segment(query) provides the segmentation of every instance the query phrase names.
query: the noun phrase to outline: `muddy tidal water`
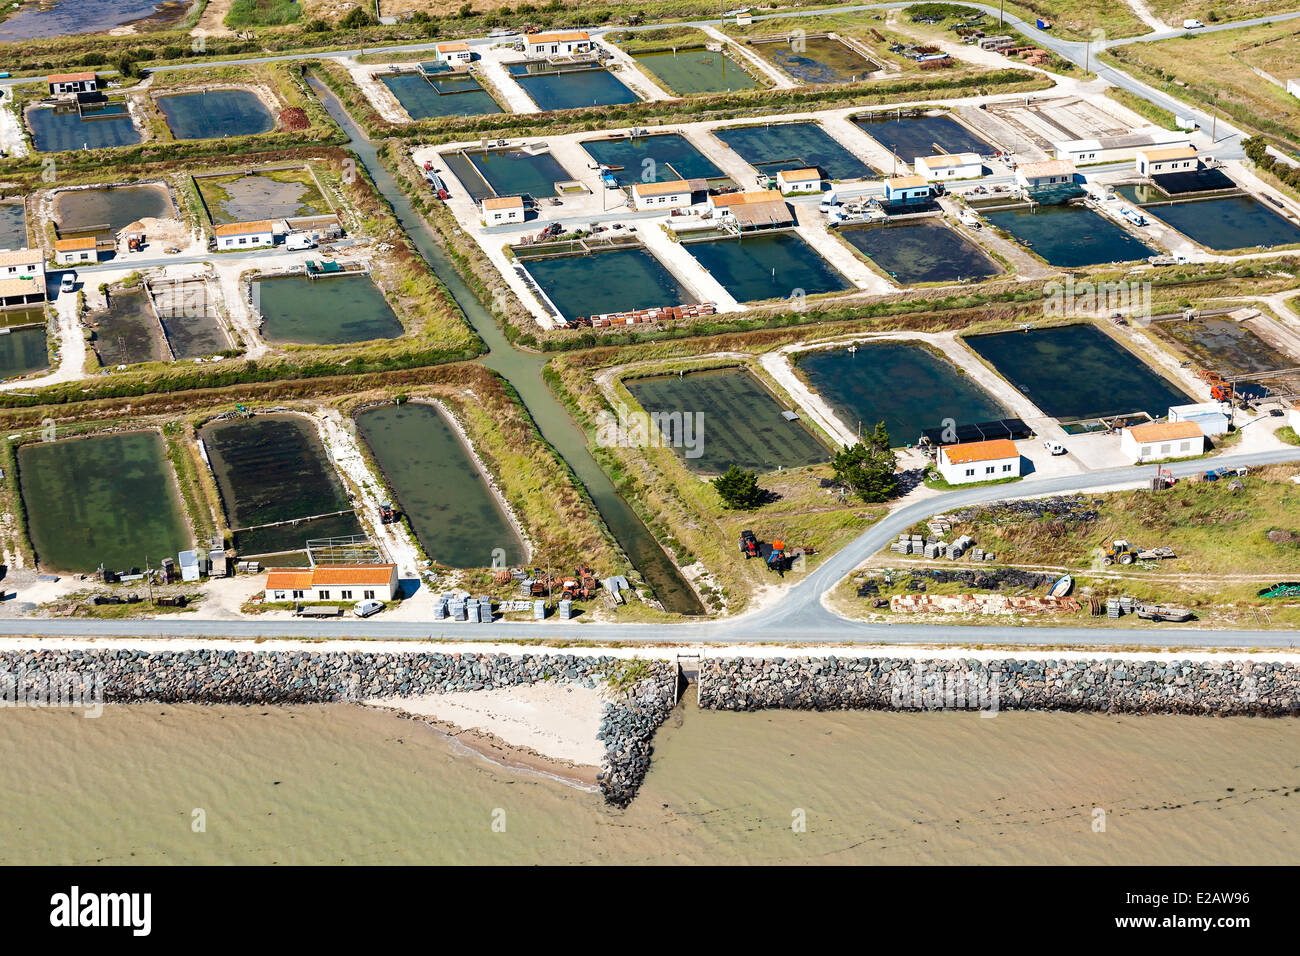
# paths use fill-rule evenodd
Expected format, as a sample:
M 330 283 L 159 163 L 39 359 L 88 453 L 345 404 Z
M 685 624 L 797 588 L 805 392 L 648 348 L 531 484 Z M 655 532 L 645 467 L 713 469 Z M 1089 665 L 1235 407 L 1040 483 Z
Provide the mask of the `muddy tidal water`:
M 597 795 L 546 778 L 493 765 L 422 724 L 348 705 L 259 708 L 142 705 L 110 707 L 96 720 L 72 711 L 0 710 L 0 787 L 7 808 L 0 822 L 0 863 L 402 863 L 425 862 L 573 863 L 870 862 L 897 863 L 1281 863 L 1294 861 L 1300 838 L 1300 721 L 1285 719 L 1007 714 L 984 720 L 976 714 L 792 713 L 727 714 L 697 711 L 692 696 L 659 732 L 653 766 L 638 800 L 625 812 L 605 807 Z M 206 813 L 206 833 L 191 832 L 193 810 Z M 1093 832 L 1094 807 L 1105 811 L 1105 832 Z M 495 810 L 505 811 L 505 833 L 491 830 Z M 807 832 L 794 832 L 791 820 L 802 810 Z

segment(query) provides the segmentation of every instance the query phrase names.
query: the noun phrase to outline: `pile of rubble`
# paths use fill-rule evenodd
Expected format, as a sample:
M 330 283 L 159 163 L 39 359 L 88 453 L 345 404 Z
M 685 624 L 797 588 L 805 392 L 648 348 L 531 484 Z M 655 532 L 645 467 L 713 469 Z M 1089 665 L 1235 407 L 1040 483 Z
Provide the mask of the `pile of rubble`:
M 890 601 L 890 610 L 900 613 L 930 613 L 992 615 L 1047 614 L 1077 613 L 1080 609 L 1079 603 L 1071 597 L 1058 598 L 1032 595 L 969 594 L 942 595 L 908 594 L 894 596 Z

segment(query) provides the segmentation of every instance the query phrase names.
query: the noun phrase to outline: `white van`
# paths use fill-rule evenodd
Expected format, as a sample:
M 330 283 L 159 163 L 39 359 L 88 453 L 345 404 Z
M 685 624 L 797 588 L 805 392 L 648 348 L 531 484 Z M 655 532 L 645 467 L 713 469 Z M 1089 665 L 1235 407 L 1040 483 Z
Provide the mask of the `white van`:
M 68 271 L 63 274 L 60 285 L 60 293 L 69 293 L 74 290 L 77 277 L 75 271 Z
M 285 249 L 293 251 L 299 251 L 312 249 L 317 246 L 315 239 L 311 234 L 305 233 L 291 233 L 286 235 L 285 242 Z
M 823 196 L 819 205 L 819 211 L 824 214 L 830 212 L 837 204 L 837 197 L 835 191 L 830 191 Z
M 1183 22 L 1183 28 L 1188 30 L 1204 28 L 1204 23 L 1196 19 L 1185 19 Z

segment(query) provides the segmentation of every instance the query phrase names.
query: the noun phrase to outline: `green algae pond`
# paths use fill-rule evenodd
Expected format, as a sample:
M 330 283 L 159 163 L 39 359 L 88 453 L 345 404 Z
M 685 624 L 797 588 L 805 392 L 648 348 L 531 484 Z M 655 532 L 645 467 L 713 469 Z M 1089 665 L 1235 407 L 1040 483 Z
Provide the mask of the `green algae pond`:
M 355 414 L 358 431 L 379 467 L 400 511 L 407 517 L 424 553 L 441 565 L 458 568 L 491 567 L 496 549 L 503 550 L 506 564 L 517 565 L 527 558 L 518 534 L 502 510 L 490 486 L 455 429 L 438 408 L 430 404 L 413 402 L 368 408 Z
M 629 104 L 640 102 L 638 95 L 607 69 L 579 64 L 564 65 L 547 62 L 507 63 L 507 69 L 513 79 L 542 111 L 546 111 Z
M 985 218 L 992 224 L 1010 234 L 1053 266 L 1071 268 L 1144 259 L 1156 253 L 1154 249 L 1131 235 L 1121 227 L 1088 208 L 1070 204 L 1018 208 L 984 213 Z
M 523 266 L 547 297 L 566 319 L 611 313 L 696 303 L 695 299 L 682 284 L 649 250 L 640 245 L 585 255 L 555 256 L 520 261 Z
M 215 90 L 162 95 L 156 98 L 157 105 L 163 113 L 173 135 L 180 140 L 191 140 L 249 135 L 269 132 L 275 128 L 275 119 L 260 98 L 250 90 L 232 89 Z
M 854 117 L 852 121 L 879 144 L 910 166 L 918 157 L 971 152 L 983 156 L 997 152 L 996 147 L 967 129 L 964 125 L 945 115 L 927 115 L 891 116 L 885 115 Z
M 91 572 L 101 565 L 113 571 L 159 564 L 162 559 L 192 546 L 192 538 L 183 515 L 179 494 L 162 437 L 154 431 L 135 431 L 115 434 L 27 444 L 17 450 L 18 477 L 30 539 L 41 568 L 69 572 Z
M 723 127 L 712 131 L 715 136 L 757 170 L 772 177 L 781 170 L 819 168 L 827 178 L 834 180 L 851 180 L 871 177 L 876 171 L 835 140 L 816 122 L 800 121 L 740 127 Z
M 257 279 L 253 284 L 255 307 L 263 317 L 262 337 L 272 343 L 327 345 L 396 338 L 403 333 L 403 326 L 382 293 L 367 275 L 347 275 L 310 279 L 303 275 Z
M 793 361 L 812 389 L 824 399 L 847 428 L 866 434 L 883 420 L 895 447 L 914 445 L 926 428 L 942 427 L 947 418 L 959 426 L 1001 419 L 1008 415 L 1001 405 L 953 364 L 922 345 L 902 342 L 857 342 L 856 351 L 850 352 L 847 347 L 810 351 L 797 355 Z
M 47 344 L 45 318 L 42 310 L 23 310 L 19 319 L 9 312 L 5 316 L 6 320 L 22 321 L 29 319 L 36 324 L 20 325 L 7 325 L 0 329 L 0 380 L 48 369 L 50 362 Z
M 622 187 L 641 182 L 664 182 L 695 179 L 715 180 L 725 178 L 725 174 L 682 135 L 676 132 L 637 137 L 622 136 L 585 141 L 579 143 L 596 163 L 609 167 L 611 174 Z
M 779 66 L 793 78 L 814 84 L 828 84 L 853 82 L 881 69 L 880 65 L 866 57 L 839 39 L 829 36 L 799 36 L 778 40 L 754 41 L 751 45 Z
M 758 86 L 757 80 L 725 53 L 701 47 L 693 47 L 674 50 L 636 55 L 635 59 L 639 65 L 659 79 L 673 92 L 683 95 L 748 90 Z
M 624 380 L 624 385 L 647 413 L 658 417 L 661 440 L 676 451 L 691 471 L 706 474 L 720 474 L 734 464 L 744 469 L 763 473 L 820 463 L 829 460 L 828 448 L 799 419 L 787 420 L 783 415 L 785 408 L 752 373 L 742 368 L 718 369 Z
M 143 136 L 133 121 L 123 100 L 110 100 L 98 103 L 86 103 L 79 105 L 38 106 L 27 109 L 26 118 L 35 151 L 46 152 L 107 148 L 138 144 Z
M 341 480 L 311 420 L 298 415 L 272 414 L 208 423 L 199 433 L 211 465 L 236 548 L 243 555 L 261 555 L 302 550 L 308 539 L 357 534 L 362 530 Z
M 377 79 L 390 91 L 413 120 L 454 116 L 474 116 L 504 112 L 492 97 L 473 76 L 430 76 L 417 72 L 403 73 L 378 75 Z
M 969 336 L 963 341 L 1047 415 L 1066 422 L 1144 412 L 1154 418 L 1164 418 L 1170 406 L 1188 403 L 1193 399 L 1100 329 L 1087 323 Z
M 1240 195 L 1213 198 L 1172 200 L 1152 187 L 1128 185 L 1119 187 L 1116 191 L 1140 207 L 1144 213 L 1160 219 L 1198 244 L 1215 251 L 1224 251 L 1257 247 L 1268 247 L 1300 243 L 1300 226 L 1273 211 L 1252 196 Z
M 691 241 L 683 243 L 688 252 L 740 303 L 789 298 L 800 293 L 805 296 L 844 291 L 854 288 L 853 284 L 832 266 L 794 231 L 749 233 L 740 238 L 732 237 Z
M 880 226 L 851 226 L 838 229 L 841 237 L 893 278 L 904 284 L 980 280 L 1002 273 L 1000 266 L 979 247 L 937 219 L 927 218 Z

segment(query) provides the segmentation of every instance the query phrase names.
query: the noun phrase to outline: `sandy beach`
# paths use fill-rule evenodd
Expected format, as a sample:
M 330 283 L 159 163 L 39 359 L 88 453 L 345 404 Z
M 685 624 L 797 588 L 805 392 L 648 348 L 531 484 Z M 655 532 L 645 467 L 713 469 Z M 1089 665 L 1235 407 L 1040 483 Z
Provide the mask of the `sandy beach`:
M 427 722 L 476 753 L 502 765 L 546 774 L 587 787 L 594 787 L 604 748 L 597 736 L 605 703 L 598 691 L 569 684 L 550 682 L 491 690 L 363 700 L 363 704 Z

